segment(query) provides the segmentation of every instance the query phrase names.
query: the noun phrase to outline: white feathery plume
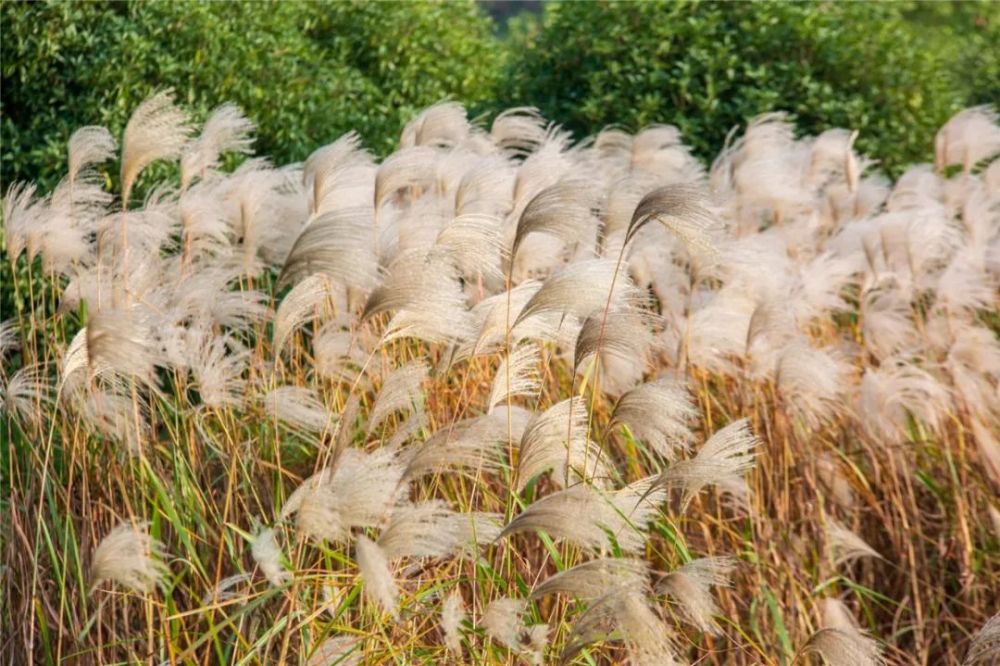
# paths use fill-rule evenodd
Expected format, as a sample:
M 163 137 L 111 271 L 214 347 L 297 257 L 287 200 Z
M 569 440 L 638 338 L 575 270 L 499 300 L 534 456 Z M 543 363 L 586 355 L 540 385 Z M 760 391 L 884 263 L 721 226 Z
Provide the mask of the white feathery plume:
M 562 662 L 567 663 L 586 646 L 599 640 L 618 637 L 626 643 L 631 663 L 644 666 L 675 666 L 677 663 L 669 629 L 648 603 L 645 594 L 628 589 L 611 591 L 592 603 L 583 614 L 578 617 L 561 655 Z
M 392 370 L 384 379 L 368 418 L 367 433 L 371 433 L 389 416 L 399 410 L 410 414 L 415 410 L 422 410 L 424 402 L 423 385 L 427 378 L 428 368 L 423 362 L 417 361 Z
M 734 288 L 724 287 L 721 291 L 697 296 L 708 298 L 707 302 L 695 302 L 682 339 L 677 341 L 683 348 L 690 363 L 714 374 L 733 375 L 738 372 L 731 359 L 745 356 L 752 317 L 759 304 L 754 299 Z
M 0 323 L 0 359 L 3 359 L 7 354 L 17 350 L 20 346 L 17 320 L 12 318 Z
M 570 480 L 605 476 L 607 471 L 598 446 L 589 439 L 586 408 L 581 398 L 570 398 L 554 405 L 544 412 L 534 416 L 527 426 L 521 438 L 518 457 L 516 490 L 522 490 L 531 479 L 550 469 L 554 469 L 553 481 L 564 487 Z
M 163 586 L 165 578 L 169 572 L 166 565 L 161 561 L 166 555 L 163 545 L 148 534 L 148 523 L 144 522 L 139 524 L 123 523 L 117 526 L 103 538 L 93 554 L 91 568 L 92 591 L 103 581 L 110 580 L 121 584 L 137 592 L 149 593 L 157 586 Z
M 827 597 L 820 601 L 820 607 L 822 618 L 822 627 L 827 628 L 838 629 L 844 631 L 855 631 L 859 630 L 858 624 L 850 611 L 841 599 L 831 597 Z
M 362 316 L 362 321 L 383 311 L 396 310 L 395 315 L 386 329 L 385 340 L 406 336 L 416 337 L 430 342 L 453 342 L 467 339 L 473 334 L 473 320 L 466 306 L 466 299 L 459 275 L 447 251 L 437 248 L 428 251 L 412 250 L 404 253 L 393 262 L 382 285 L 371 293 Z
M 581 320 L 609 309 L 618 309 L 635 300 L 636 290 L 625 270 L 620 269 L 613 259 L 594 259 L 572 263 L 548 278 L 520 312 L 514 323 L 515 327 L 532 315 L 551 312 L 574 316 Z
M 400 140 L 400 150 L 416 146 L 429 146 L 441 148 L 451 148 L 463 142 L 469 134 L 471 129 L 464 107 L 457 102 L 441 102 L 425 109 L 408 122 L 404 128 Z
M 523 619 L 528 602 L 524 599 L 500 598 L 492 601 L 488 604 L 481 619 L 481 624 L 486 632 L 492 639 L 528 660 L 530 664 L 541 665 L 548 638 L 548 626 L 544 624 L 528 626 Z
M 441 618 L 441 625 L 446 649 L 454 655 L 461 656 L 462 652 L 461 639 L 461 627 L 467 617 L 460 592 L 456 589 L 446 597 L 442 605 Z
M 517 396 L 536 396 L 540 389 L 540 377 L 538 367 L 540 359 L 540 349 L 531 343 L 518 345 L 510 354 L 504 356 L 495 374 L 487 404 L 487 413 L 492 413 L 495 406 Z
M 372 209 L 368 207 L 349 207 L 322 213 L 312 218 L 295 240 L 288 253 L 279 278 L 279 285 L 283 286 L 297 281 L 313 273 L 322 273 L 338 283 L 360 291 L 366 291 L 374 287 L 378 281 L 378 264 L 373 242 Z
M 349 184 L 354 185 L 353 179 L 347 175 L 360 167 L 370 168 L 373 163 L 372 156 L 361 146 L 361 139 L 357 132 L 352 131 L 345 134 L 332 143 L 315 150 L 307 159 L 303 168 L 303 184 L 311 196 L 311 212 L 315 214 L 326 208 L 325 203 L 332 193 L 344 185 Z
M 50 196 L 47 214 L 39 224 L 39 232 L 28 236 L 29 256 L 37 251 L 41 253 L 43 268 L 49 274 L 55 273 L 70 276 L 79 268 L 92 266 L 96 260 L 96 248 L 93 242 L 93 234 L 106 214 L 113 195 L 104 190 L 100 182 L 86 174 L 72 186 L 67 179 L 62 180 Z
M 910 303 L 898 289 L 877 287 L 863 294 L 860 311 L 865 348 L 877 358 L 881 360 L 893 354 L 914 348 L 918 343 L 918 334 L 914 326 Z
M 144 400 L 134 400 L 129 387 L 122 381 L 105 378 L 98 385 L 97 390 L 91 390 L 86 384 L 71 385 L 72 391 L 67 394 L 71 396 L 74 413 L 79 416 L 89 431 L 98 433 L 117 443 L 125 444 L 129 455 L 138 455 L 143 434 L 149 430 L 149 406 Z M 110 385 L 106 387 L 101 385 L 107 381 Z
M 313 650 L 305 666 L 362 666 L 364 654 L 360 647 L 361 637 L 350 635 L 338 636 L 334 635 L 327 638 Z
M 376 172 L 373 202 L 377 217 L 384 203 L 399 191 L 405 188 L 416 192 L 437 185 L 438 163 L 443 157 L 443 153 L 428 146 L 416 146 L 399 150 L 384 160 Z
M 1000 442 L 987 424 L 983 423 L 979 417 L 973 416 L 971 420 L 972 431 L 980 457 L 981 463 L 996 486 L 1000 487 Z
M 996 305 L 998 284 L 996 277 L 991 277 L 980 259 L 981 253 L 974 248 L 965 247 L 957 251 L 937 280 L 935 291 L 937 301 L 950 312 L 959 314 L 967 310 L 984 310 Z
M 175 106 L 172 91 L 166 90 L 157 93 L 143 101 L 132 114 L 126 126 L 122 141 L 121 174 L 122 200 L 127 205 L 136 179 L 143 169 L 154 161 L 179 158 L 192 130 L 187 113 Z
M 180 221 L 175 214 L 176 206 L 171 194 L 157 189 L 146 201 L 144 208 L 105 216 L 98 223 L 97 235 L 99 243 L 104 247 L 106 252 L 122 255 L 127 247 L 131 255 L 156 256 L 165 252 L 173 253 L 176 248 L 175 242 L 179 232 Z
M 237 106 L 231 103 L 227 103 L 215 109 L 206 121 L 199 136 L 187 144 L 181 157 L 181 189 L 186 190 L 195 178 L 205 179 L 210 171 L 218 166 L 220 155 L 229 152 L 245 154 L 250 152 L 253 142 L 252 135 L 256 128 L 254 123 L 247 118 Z
M 520 312 L 527 303 L 541 287 L 541 282 L 530 281 L 515 286 L 508 291 L 488 297 L 475 305 L 472 310 L 471 315 L 474 321 L 474 330 L 478 332 L 469 340 L 461 345 L 456 355 L 460 359 L 479 354 L 491 353 L 505 347 L 508 326 L 512 326 Z
M 79 370 L 86 370 L 90 368 L 90 357 L 87 347 L 87 327 L 82 327 L 74 336 L 63 355 L 61 364 L 60 391 Z M 90 374 L 98 374 L 98 370 Z
M 784 401 L 789 405 L 791 412 L 797 416 L 812 430 L 818 429 L 822 424 L 843 413 L 845 409 L 844 397 L 853 368 L 849 362 L 839 357 L 833 349 L 814 349 L 805 341 L 790 344 L 780 353 L 775 376 L 775 381 Z
M 399 450 L 403 445 L 419 436 L 421 431 L 425 430 L 429 422 L 426 412 L 422 406 L 420 405 L 402 419 L 389 439 L 385 442 L 385 446 L 391 450 Z
M 514 166 L 505 158 L 498 156 L 492 156 L 481 159 L 471 168 L 465 172 L 456 189 L 454 204 L 455 217 L 476 213 L 484 215 L 503 217 L 509 213 L 512 206 L 513 186 L 515 175 Z
M 670 486 L 681 486 L 684 490 L 683 506 L 687 506 L 693 497 L 707 485 L 718 485 L 728 481 L 746 487 L 742 475 L 754 467 L 755 448 L 759 442 L 751 431 L 746 418 L 738 420 L 715 432 L 697 453 L 695 457 L 677 462 L 672 465 L 660 475 L 658 482 Z
M 477 543 L 490 543 L 500 535 L 501 527 L 495 515 L 478 513 L 458 513 L 451 511 L 443 501 L 435 500 L 422 503 L 398 506 L 393 509 L 388 526 L 382 532 L 377 543 L 389 560 L 405 557 L 445 557 L 457 554 Z
M 909 361 L 898 358 L 886 359 L 878 368 L 867 368 L 863 376 L 858 397 L 858 408 L 863 426 L 876 438 L 883 438 L 891 442 L 906 432 L 908 413 L 936 432 L 940 431 L 946 420 L 946 416 L 952 409 L 951 393 L 946 386 L 926 370 Z
M 273 339 L 274 356 L 278 357 L 288 339 L 296 329 L 302 326 L 319 313 L 319 309 L 331 295 L 332 285 L 325 274 L 312 274 L 299 282 L 288 292 L 277 309 L 274 320 Z
M 853 510 L 855 506 L 855 497 L 851 482 L 844 476 L 840 465 L 835 456 L 823 452 L 817 455 L 815 462 L 818 477 L 828 489 L 832 499 L 844 509 Z
M 961 164 L 965 173 L 969 173 L 979 162 L 989 159 L 1000 152 L 1000 127 L 997 113 L 992 107 L 983 105 L 966 109 L 953 116 L 938 132 L 935 138 L 935 165 L 939 171 L 950 165 Z
M 3 214 L 7 254 L 13 262 L 24 251 L 29 235 L 41 233 L 47 211 L 46 201 L 35 199 L 36 185 L 20 182 L 14 182 L 8 188 L 3 200 Z
M 594 138 L 592 145 L 588 147 L 590 151 L 596 154 L 596 162 L 608 165 L 608 169 L 615 172 L 630 169 L 635 138 L 628 132 L 615 126 L 604 127 Z
M 663 179 L 654 175 L 642 172 L 636 172 L 623 176 L 612 182 L 607 198 L 603 217 L 604 225 L 603 234 L 606 239 L 614 236 L 622 238 L 622 242 L 631 222 L 632 216 L 638 205 L 644 196 L 663 184 Z M 663 226 L 656 226 L 669 239 L 674 239 Z M 644 232 L 651 227 L 645 227 L 637 232 L 633 236 L 644 236 Z M 634 243 L 631 249 L 635 251 Z
M 267 267 L 277 267 L 284 263 L 300 231 L 307 220 L 307 201 L 300 189 L 298 172 L 290 169 L 272 169 L 266 161 L 247 160 L 228 179 L 226 202 L 230 209 L 230 222 L 233 236 L 237 241 L 234 261 L 238 261 L 242 274 L 257 275 Z
M 193 291 L 184 297 L 192 299 L 184 304 L 187 312 L 193 320 L 207 326 L 217 326 L 229 329 L 231 333 L 246 332 L 255 324 L 266 321 L 271 313 L 267 303 L 267 296 L 260 291 L 245 289 L 231 290 L 222 286 L 214 288 L 204 288 L 201 292 Z M 192 284 L 192 290 L 197 288 Z
M 852 131 L 836 128 L 825 131 L 815 138 L 809 147 L 810 151 L 807 180 L 817 190 L 830 186 L 832 182 L 841 181 L 846 183 L 850 193 L 857 190 L 861 172 L 861 166 L 853 150 L 853 145 L 858 135 L 858 130 Z
M 699 184 L 705 180 L 705 169 L 701 162 L 691 154 L 689 147 L 683 144 L 680 131 L 673 125 L 652 125 L 644 128 L 636 134 L 631 143 L 630 165 L 633 171 L 655 174 L 668 182 Z
M 688 450 L 695 439 L 689 426 L 699 418 L 699 413 L 686 386 L 680 380 L 663 379 L 641 385 L 624 394 L 617 403 L 612 414 L 611 424 L 625 424 L 634 436 L 650 446 L 661 456 L 667 460 L 675 460 L 677 449 Z
M 572 141 L 571 133 L 553 125 L 548 125 L 545 135 L 535 149 L 521 162 L 514 185 L 514 206 L 510 219 L 519 219 L 521 211 L 536 194 L 547 187 L 556 183 L 577 166 L 576 152 L 569 147 Z
M 515 156 L 523 156 L 533 152 L 545 141 L 548 136 L 547 122 L 535 107 L 517 107 L 505 110 L 496 117 L 492 124 L 490 134 L 493 141 L 501 149 Z
M 1000 414 L 1000 403 L 997 399 L 997 385 L 1000 380 L 1000 344 L 993 331 L 983 326 L 962 324 L 947 317 L 942 323 L 948 330 L 950 344 L 945 362 L 958 398 L 963 402 L 970 413 L 986 418 L 991 414 Z
M 432 192 L 411 200 L 398 201 L 392 205 L 384 207 L 380 212 L 379 223 L 379 235 L 380 255 L 383 261 L 397 257 L 402 253 L 418 250 L 425 251 L 433 247 L 437 236 L 453 219 L 453 210 L 447 195 L 438 196 Z M 405 194 L 401 194 L 397 199 L 405 199 Z
M 500 536 L 503 537 L 526 531 L 543 531 L 556 540 L 564 539 L 594 551 L 602 552 L 609 550 L 609 536 L 614 538 L 623 552 L 634 553 L 641 550 L 646 540 L 644 530 L 648 521 L 655 515 L 657 503 L 663 499 L 662 490 L 650 494 L 647 480 L 613 493 L 605 494 L 584 484 L 579 484 L 536 500 L 506 526 Z
M 565 594 L 587 602 L 594 601 L 615 590 L 632 590 L 643 593 L 649 589 L 648 566 L 644 560 L 628 558 L 598 558 L 580 564 L 551 576 L 533 589 L 531 599 L 537 599 L 549 594 Z
M 443 229 L 437 234 L 436 245 L 448 252 L 456 267 L 465 278 L 474 282 L 479 276 L 495 284 L 503 279 L 502 261 L 504 257 L 504 249 L 499 218 L 488 215 L 470 213 L 456 217 Z
M 793 269 L 795 273 L 791 296 L 793 309 L 796 322 L 803 326 L 817 319 L 829 317 L 830 313 L 853 309 L 845 301 L 842 295 L 845 288 L 854 280 L 857 268 L 853 260 L 836 256 L 829 252 L 824 252 L 804 264 L 798 264 Z
M 4 385 L 2 375 L 0 371 L 0 410 L 15 418 L 23 425 L 40 425 L 45 413 L 52 402 L 51 386 L 47 376 L 47 367 L 43 364 L 34 364 L 23 367 L 11 375 Z
M 814 633 L 802 649 L 802 653 L 810 653 L 819 654 L 829 666 L 879 666 L 885 663 L 880 646 L 877 641 L 857 631 L 848 631 L 832 628 L 825 628 Z
M 574 352 L 574 367 L 577 371 L 586 366 L 586 361 L 596 355 L 599 361 L 600 373 L 600 390 L 606 395 L 617 396 L 636 385 L 642 378 L 648 362 L 649 350 L 653 343 L 653 334 L 651 330 L 652 318 L 645 313 L 634 310 L 624 310 L 592 315 L 585 320 L 577 337 Z
M 1000 539 L 1000 510 L 992 504 L 988 506 L 988 511 L 993 530 L 996 538 Z
M 634 210 L 624 242 L 628 243 L 645 224 L 655 220 L 681 240 L 692 255 L 698 257 L 710 257 L 717 252 L 716 245 L 717 223 L 713 215 L 704 204 L 704 194 L 695 186 L 683 184 L 673 184 L 658 188 L 645 195 Z
M 511 250 L 511 260 L 515 259 L 519 248 L 529 234 L 542 233 L 556 237 L 568 245 L 579 244 L 584 250 L 593 249 L 600 220 L 595 213 L 601 205 L 601 189 L 592 181 L 577 177 L 565 179 L 539 192 L 525 206 L 519 217 Z
M 71 274 L 74 267 L 93 265 L 95 258 L 95 249 L 91 237 L 101 219 L 106 215 L 108 206 L 112 200 L 112 195 L 103 189 L 103 184 L 92 174 L 84 171 L 74 183 L 67 178 L 62 180 L 50 196 L 48 210 L 41 222 L 39 234 L 29 234 L 29 256 L 37 249 L 42 253 L 43 267 L 49 273 Z M 33 247 L 36 239 L 39 245 L 38 249 Z
M 1000 612 L 989 619 L 972 638 L 969 649 L 963 662 L 963 666 L 971 666 L 995 663 L 1000 657 Z
M 92 377 L 110 371 L 122 377 L 130 378 L 150 387 L 155 387 L 158 382 L 155 370 L 160 361 L 158 350 L 152 344 L 154 325 L 150 316 L 139 308 L 117 308 L 100 310 L 90 314 L 85 331 L 85 346 L 86 362 Z M 77 351 L 75 338 L 67 354 L 66 365 L 69 366 L 71 353 Z M 64 367 L 64 377 L 68 374 Z
M 105 127 L 99 126 L 86 126 L 78 129 L 72 134 L 68 143 L 68 179 L 71 184 L 75 184 L 82 171 L 88 166 L 109 160 L 114 157 L 117 146 L 115 139 Z
M 268 414 L 273 418 L 283 422 L 291 427 L 310 432 L 321 433 L 334 422 L 335 418 L 327 409 L 314 389 L 290 385 L 277 387 L 263 396 L 262 401 Z
M 501 449 L 501 444 L 507 441 L 507 419 L 496 412 L 491 414 L 455 423 L 439 430 L 425 442 L 411 446 L 404 478 L 411 479 L 450 468 L 465 467 L 486 472 L 495 472 L 504 465 L 506 458 L 506 449 Z
M 394 618 L 398 618 L 398 603 L 399 591 L 386 555 L 378 545 L 363 535 L 358 535 L 355 547 L 355 556 L 364 585 L 363 589 L 366 596 L 376 603 L 383 611 Z
M 515 284 L 534 279 L 542 280 L 561 269 L 568 263 L 572 264 L 579 260 L 595 256 L 593 249 L 579 246 L 569 247 L 560 239 L 549 234 L 531 234 L 520 246 L 516 257 L 507 263 L 508 268 L 507 272 L 510 283 Z M 511 236 L 509 225 L 505 233 L 505 237 Z
M 714 619 L 720 612 L 712 596 L 711 586 L 730 586 L 729 575 L 737 562 L 731 557 L 707 557 L 690 561 L 664 577 L 657 585 L 657 591 L 667 594 L 679 603 L 687 619 L 702 632 L 714 634 L 718 634 L 718 628 Z
M 327 540 L 335 543 L 347 539 L 352 527 L 368 527 L 378 525 L 400 498 L 408 494 L 408 487 L 402 482 L 403 468 L 393 451 L 386 449 L 378 449 L 369 454 L 353 449 L 347 449 L 340 455 L 335 469 L 324 469 L 304 481 L 288 498 L 282 508 L 280 518 L 286 519 L 295 514 L 298 529 L 307 536 L 316 540 Z
M 209 591 L 201 598 L 201 606 L 207 606 L 217 603 L 229 601 L 242 596 L 233 590 L 236 586 L 250 581 L 251 577 L 248 573 L 240 573 L 225 578 L 221 580 Z
M 352 382 L 358 377 L 367 357 L 366 350 L 375 344 L 365 335 L 366 329 L 362 329 L 356 334 L 342 328 L 342 324 L 335 319 L 322 326 L 313 338 L 313 346 L 316 372 L 321 376 L 337 381 Z
M 527 603 L 524 599 L 506 598 L 499 598 L 491 601 L 487 606 L 481 619 L 481 623 L 487 634 L 502 645 L 515 649 L 521 646 L 520 636 L 523 625 L 521 618 L 525 611 Z
M 885 559 L 859 536 L 851 530 L 835 520 L 828 519 L 825 526 L 826 545 L 828 553 L 836 566 L 852 562 L 863 557 L 871 557 L 879 559 Z
M 282 565 L 282 553 L 277 541 L 275 528 L 267 528 L 260 531 L 255 535 L 251 543 L 251 553 L 258 566 L 271 585 L 280 588 L 292 580 L 292 574 Z
M 202 403 L 215 408 L 240 407 L 245 399 L 246 383 L 243 376 L 251 357 L 250 351 L 230 336 L 215 336 L 203 331 L 192 344 L 193 357 L 190 364 Z

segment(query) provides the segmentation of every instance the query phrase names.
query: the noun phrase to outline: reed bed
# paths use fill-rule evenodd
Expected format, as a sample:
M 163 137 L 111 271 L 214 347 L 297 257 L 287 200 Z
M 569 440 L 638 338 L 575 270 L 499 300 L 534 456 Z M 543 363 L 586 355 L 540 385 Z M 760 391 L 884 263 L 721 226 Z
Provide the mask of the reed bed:
M 49 194 L 17 182 L 4 197 L 5 259 L 31 279 L 10 284 L 17 306 L 0 328 L 4 482 L 2 648 L 5 663 L 371 664 L 996 664 L 1000 659 L 1000 318 L 1000 126 L 988 107 L 960 112 L 934 138 L 936 164 L 913 166 L 893 183 L 853 147 L 856 134 L 840 128 L 801 138 L 782 114 L 763 115 L 735 133 L 710 168 L 693 158 L 673 126 L 652 126 L 633 134 L 613 128 L 580 142 L 530 108 L 511 109 L 483 127 L 452 102 L 430 107 L 404 127 L 397 151 L 378 162 L 353 132 L 315 151 L 304 164 L 278 166 L 252 154 L 254 123 L 229 104 L 198 126 L 166 91 L 139 105 L 119 140 L 102 127 L 83 127 L 69 139 L 66 178 Z M 113 188 L 99 170 L 117 157 L 121 176 Z M 178 166 L 158 183 L 146 167 L 162 161 Z

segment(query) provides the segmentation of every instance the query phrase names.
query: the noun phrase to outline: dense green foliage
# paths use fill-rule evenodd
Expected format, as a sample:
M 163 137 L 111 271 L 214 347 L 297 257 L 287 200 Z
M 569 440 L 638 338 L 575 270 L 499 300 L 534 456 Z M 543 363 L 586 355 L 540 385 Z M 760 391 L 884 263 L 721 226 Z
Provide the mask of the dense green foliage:
M 958 107 L 1000 100 L 1000 56 L 993 46 L 1000 37 L 1000 5 L 989 1 L 961 3 L 870 3 L 548 2 L 543 17 L 515 16 L 500 29 L 472 2 L 439 3 L 285 2 L 2 3 L 2 185 L 17 179 L 40 180 L 43 191 L 55 184 L 63 167 L 64 142 L 75 127 L 98 123 L 120 132 L 129 112 L 154 89 L 174 87 L 182 103 L 202 114 L 224 101 L 235 100 L 260 127 L 257 150 L 280 163 L 303 159 L 313 149 L 355 128 L 376 152 L 386 153 L 413 110 L 446 98 L 460 100 L 476 114 L 519 104 L 533 104 L 580 135 L 592 134 L 613 121 L 633 130 L 650 123 L 674 123 L 703 158 L 713 158 L 730 128 L 761 112 L 780 109 L 792 113 L 803 130 L 813 132 L 832 126 L 860 128 L 859 148 L 880 156 L 890 171 L 929 157 L 930 135 Z
M 833 126 L 860 129 L 859 147 L 883 158 L 889 169 L 928 158 L 929 137 L 965 100 L 946 74 L 946 54 L 925 46 L 902 16 L 901 7 L 886 3 L 563 3 L 550 6 L 539 28 L 519 31 L 523 48 L 514 48 L 510 95 L 514 102 L 533 103 L 578 131 L 590 131 L 615 121 L 633 130 L 650 123 L 665 122 L 680 126 L 686 138 L 704 158 L 715 156 L 730 128 L 759 113 L 776 110 L 790 111 L 804 131 L 815 132 Z
M 964 0 L 960 2 L 913 2 L 902 11 L 906 24 L 924 49 L 933 51 L 945 62 L 949 85 L 958 91 L 967 105 L 1000 104 L 1000 45 L 1000 4 L 993 0 Z
M 2 11 L 3 161 L 2 180 L 39 179 L 46 188 L 53 186 L 64 168 L 65 142 L 76 127 L 100 123 L 118 133 L 132 109 L 153 90 L 171 87 L 185 106 L 204 113 L 224 101 L 235 101 L 259 126 L 257 151 L 281 163 L 305 158 L 311 150 L 354 128 L 360 131 L 367 145 L 381 152 L 388 149 L 413 111 L 451 96 L 473 106 L 494 98 L 501 62 L 484 56 L 494 42 L 489 19 L 471 3 L 248 2 L 4 3 Z

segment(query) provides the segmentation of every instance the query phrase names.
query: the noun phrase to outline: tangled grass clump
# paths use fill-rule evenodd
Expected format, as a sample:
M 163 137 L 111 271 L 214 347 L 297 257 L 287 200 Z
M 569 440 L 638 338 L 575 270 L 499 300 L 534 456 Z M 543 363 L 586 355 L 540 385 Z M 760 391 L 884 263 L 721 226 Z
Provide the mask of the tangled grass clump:
M 1000 129 L 990 109 L 970 109 L 952 119 L 936 136 L 937 164 L 915 166 L 892 184 L 852 149 L 856 134 L 836 129 L 801 139 L 779 113 L 756 118 L 706 171 L 668 125 L 633 134 L 611 129 L 579 144 L 532 109 L 511 109 L 483 130 L 455 103 L 432 106 L 406 125 L 398 151 L 378 164 L 353 133 L 315 151 L 304 164 L 279 167 L 252 157 L 230 174 L 219 171 L 220 154 L 251 152 L 253 124 L 231 105 L 219 108 L 197 136 L 185 112 L 162 92 L 138 107 L 121 140 L 122 195 L 116 205 L 91 168 L 117 153 L 116 140 L 103 128 L 83 128 L 69 140 L 69 175 L 48 195 L 15 183 L 3 201 L 7 259 L 47 278 L 0 327 L 5 447 L 3 650 L 17 663 L 483 663 L 792 664 L 818 658 L 833 665 L 994 663 L 1000 586 L 1000 348 L 997 319 L 1000 234 Z M 152 187 L 140 207 L 130 201 L 146 165 L 178 160 L 181 178 Z

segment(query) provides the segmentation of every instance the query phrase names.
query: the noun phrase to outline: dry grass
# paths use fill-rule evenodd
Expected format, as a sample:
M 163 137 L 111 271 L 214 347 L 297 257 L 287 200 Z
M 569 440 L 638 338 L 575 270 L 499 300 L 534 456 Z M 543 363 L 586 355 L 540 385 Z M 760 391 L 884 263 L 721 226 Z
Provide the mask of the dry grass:
M 232 174 L 217 171 L 220 151 L 247 152 L 253 125 L 227 105 L 192 139 L 186 114 L 161 93 L 132 119 L 121 146 L 126 197 L 117 210 L 90 167 L 112 156 L 115 142 L 100 128 L 85 128 L 70 141 L 70 176 L 47 197 L 15 185 L 4 200 L 6 259 L 37 276 L 0 332 L 3 360 L 3 651 L 5 663 L 550 663 L 861 664 L 997 663 L 996 619 L 972 642 L 1000 606 L 1000 409 L 997 289 L 1000 272 L 1000 166 L 996 118 L 982 108 L 959 115 L 937 136 L 938 164 L 914 167 L 894 184 L 874 173 L 845 130 L 797 140 L 782 116 L 757 118 L 707 171 L 668 128 L 606 132 L 580 145 L 527 109 L 507 113 L 488 132 L 468 123 L 457 105 L 434 106 L 404 129 L 400 151 L 378 165 L 352 135 L 317 151 L 302 168 L 249 160 Z M 166 157 L 183 164 L 182 188 L 163 182 L 139 208 L 127 201 L 147 164 Z

